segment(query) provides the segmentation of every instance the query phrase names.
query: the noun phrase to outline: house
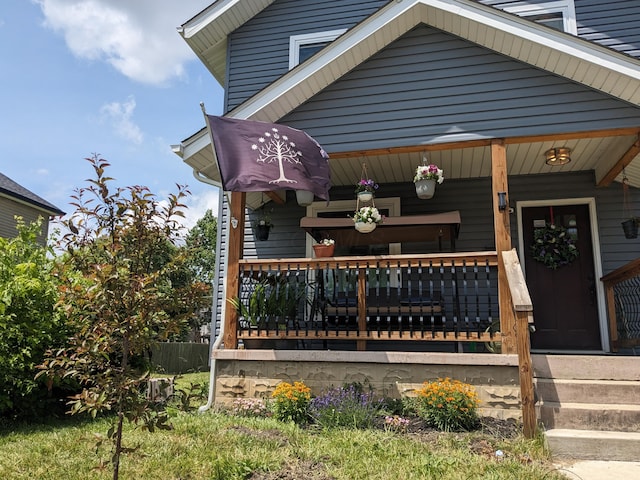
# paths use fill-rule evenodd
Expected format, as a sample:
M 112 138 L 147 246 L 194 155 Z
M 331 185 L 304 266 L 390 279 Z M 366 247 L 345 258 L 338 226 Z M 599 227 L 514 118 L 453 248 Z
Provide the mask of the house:
M 7 238 L 15 237 L 17 234 L 15 216 L 21 216 L 27 224 L 36 221 L 39 217 L 43 217 L 42 232 L 38 239 L 39 243 L 46 244 L 49 221 L 51 217 L 64 215 L 64 212 L 39 196 L 20 185 L 5 175 L 0 172 L 0 236 Z
M 220 270 L 217 307 L 226 350 L 233 350 L 253 332 L 227 300 L 255 291 L 256 279 L 265 272 L 311 277 L 327 302 L 307 304 L 303 321 L 280 330 L 265 325 L 266 337 L 301 341 L 316 360 L 333 361 L 347 350 L 383 351 L 389 360 L 395 351 L 422 352 L 439 342 L 468 353 L 486 344 L 498 318 L 503 355 L 516 353 L 515 314 L 503 253 L 515 248 L 533 306 L 534 332 L 530 335 L 533 353 L 605 354 L 639 345 L 640 299 L 636 285 L 621 293 L 620 284 L 638 281 L 640 240 L 624 236 L 621 222 L 640 209 L 640 5 L 622 1 L 564 0 L 390 0 L 219 0 L 181 26 L 178 31 L 225 90 L 224 116 L 276 123 L 304 130 L 321 144 L 331 158 L 331 202 L 299 207 L 293 190 L 232 194 L 221 201 Z M 355 210 L 354 185 L 366 174 L 379 184 L 374 204 L 389 216 L 372 237 L 345 229 L 344 217 Z M 551 224 L 565 228 L 579 252 L 569 265 L 552 269 L 534 258 L 534 238 Z M 173 148 L 203 181 L 219 185 L 220 176 L 206 128 Z M 424 162 L 443 168 L 445 180 L 431 200 L 418 199 L 412 182 L 416 167 Z M 249 221 L 267 209 L 275 226 L 268 241 L 258 241 Z M 341 239 L 331 260 L 313 259 L 312 244 L 326 235 Z M 289 361 L 307 361 L 301 352 Z M 230 358 L 228 352 L 212 358 Z

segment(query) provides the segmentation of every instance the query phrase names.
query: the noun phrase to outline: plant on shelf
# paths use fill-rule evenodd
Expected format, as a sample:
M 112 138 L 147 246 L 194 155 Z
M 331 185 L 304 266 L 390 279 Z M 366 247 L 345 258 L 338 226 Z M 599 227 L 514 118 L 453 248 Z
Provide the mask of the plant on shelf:
M 626 177 L 626 173 L 623 168 L 623 178 L 622 182 L 623 190 L 623 211 L 625 218 L 622 223 L 624 234 L 626 239 L 634 239 L 638 237 L 638 228 L 640 224 L 640 218 L 634 215 L 632 207 L 631 195 L 629 185 L 628 178 Z
M 314 252 L 316 257 L 320 258 L 333 256 L 334 252 L 335 244 L 335 240 L 329 238 L 325 238 L 317 244 L 313 245 Z

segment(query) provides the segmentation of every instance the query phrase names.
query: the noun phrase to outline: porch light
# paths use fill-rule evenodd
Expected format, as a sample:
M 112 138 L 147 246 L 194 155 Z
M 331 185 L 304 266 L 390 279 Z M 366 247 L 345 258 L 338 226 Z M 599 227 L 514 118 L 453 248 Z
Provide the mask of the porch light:
M 551 148 L 545 152 L 546 162 L 549 166 L 558 166 L 565 165 L 571 161 L 570 153 L 571 155 L 571 149 L 564 147 L 560 147 L 558 148 Z

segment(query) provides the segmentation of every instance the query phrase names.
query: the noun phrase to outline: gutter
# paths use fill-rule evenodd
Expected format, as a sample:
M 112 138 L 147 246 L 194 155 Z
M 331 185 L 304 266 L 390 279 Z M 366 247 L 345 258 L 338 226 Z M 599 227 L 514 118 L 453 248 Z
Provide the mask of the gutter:
M 209 354 L 210 364 L 209 389 L 207 403 L 198 408 L 198 413 L 203 413 L 210 409 L 215 402 L 216 370 L 216 361 L 212 354 L 214 350 L 220 349 L 224 336 L 225 321 L 221 321 L 219 334 L 216 336 L 215 340 L 211 345 Z M 218 234 L 216 242 L 216 258 L 214 266 L 215 270 L 215 275 L 213 283 L 212 306 L 211 331 L 215 333 L 217 306 L 218 301 L 217 294 L 219 286 L 220 268 L 220 255 L 222 243 L 222 235 Z M 222 219 L 224 193 L 221 187 L 200 173 L 194 170 L 193 175 L 199 181 L 219 188 L 218 203 L 218 219 Z M 221 307 L 221 318 L 224 319 L 225 303 Z

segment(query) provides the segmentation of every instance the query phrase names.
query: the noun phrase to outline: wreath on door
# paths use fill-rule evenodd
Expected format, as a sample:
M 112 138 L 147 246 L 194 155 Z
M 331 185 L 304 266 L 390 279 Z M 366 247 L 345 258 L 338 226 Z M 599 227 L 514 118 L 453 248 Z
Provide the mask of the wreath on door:
M 573 238 L 564 227 L 556 225 L 553 223 L 546 223 L 544 227 L 534 228 L 534 241 L 531 247 L 534 260 L 541 262 L 549 268 L 554 269 L 570 264 L 578 257 L 579 253 Z

